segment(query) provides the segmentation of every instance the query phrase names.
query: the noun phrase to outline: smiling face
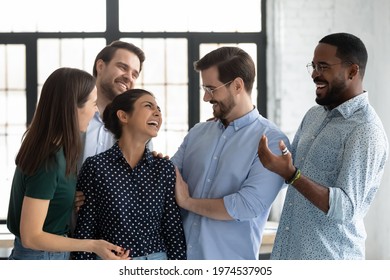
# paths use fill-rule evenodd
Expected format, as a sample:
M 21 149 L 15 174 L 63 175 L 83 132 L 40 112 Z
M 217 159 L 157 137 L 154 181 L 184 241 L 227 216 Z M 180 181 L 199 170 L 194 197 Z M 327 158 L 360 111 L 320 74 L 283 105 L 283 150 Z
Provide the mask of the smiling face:
M 234 113 L 234 109 L 236 106 L 236 102 L 231 91 L 229 89 L 232 83 L 227 83 L 224 87 L 222 82 L 218 78 L 218 70 L 215 66 L 201 71 L 203 85 L 213 90 L 214 89 L 213 93 L 211 94 L 206 91 L 205 90 L 203 100 L 212 104 L 214 118 L 220 119 L 229 123 L 236 118 Z
M 96 62 L 97 78 L 96 84 L 98 88 L 99 94 L 99 98 L 103 97 L 111 102 L 117 94 L 118 95 L 129 89 L 134 88 L 136 80 L 139 76 L 140 69 L 141 65 L 140 61 L 136 54 L 125 49 L 118 49 L 115 53 L 112 59 L 106 64 L 103 60 L 99 60 Z
M 348 91 L 349 72 L 351 64 L 346 63 L 336 56 L 337 51 L 337 47 L 328 44 L 320 43 L 315 50 L 312 64 L 321 66 L 322 70 L 319 72 L 315 70 L 312 73 L 313 80 L 316 85 L 316 102 L 320 105 L 322 105 L 332 109 L 338 106 L 350 98 Z
M 161 126 L 162 122 L 162 118 L 160 109 L 157 104 L 155 99 L 152 95 L 146 94 L 137 99 L 134 104 L 134 110 L 130 113 L 127 114 L 127 123 L 123 127 L 123 131 L 125 129 L 133 135 L 138 135 L 146 139 L 146 141 L 153 137 L 156 137 Z

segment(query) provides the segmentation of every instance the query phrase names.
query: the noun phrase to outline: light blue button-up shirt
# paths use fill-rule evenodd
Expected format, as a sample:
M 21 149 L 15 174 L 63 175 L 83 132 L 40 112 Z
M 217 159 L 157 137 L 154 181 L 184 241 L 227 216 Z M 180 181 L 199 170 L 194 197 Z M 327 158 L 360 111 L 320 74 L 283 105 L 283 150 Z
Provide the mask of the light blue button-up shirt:
M 319 184 L 329 188 L 330 193 L 329 202 L 329 210 L 327 214 L 318 209 L 290 185 L 288 189 L 271 259 L 364 259 L 366 234 L 363 220 L 379 187 L 388 153 L 388 142 L 382 123 L 373 108 L 369 105 L 368 94 L 365 92 L 329 111 L 321 106 L 316 106 L 309 110 L 302 122 L 292 144 L 292 151 L 295 165 L 301 169 L 303 174 Z
M 257 259 L 263 230 L 268 217 L 271 205 L 283 185 L 283 179 L 279 176 L 263 167 L 257 155 L 259 140 L 264 133 L 267 137 L 270 149 L 275 153 L 281 154 L 278 144 L 280 140 L 284 140 L 289 146 L 288 138 L 272 123 L 263 117 L 255 109 L 231 123 L 226 128 L 219 120 L 196 124 L 188 133 L 172 160 L 180 170 L 183 177 L 189 187 L 190 195 L 194 198 L 223 198 L 224 204 L 227 211 L 234 220 L 230 221 L 215 220 L 186 211 L 183 212 L 183 221 L 187 244 L 187 259 Z
M 104 123 L 101 118 L 99 112 L 96 112 L 89 124 L 87 130 L 85 137 L 85 141 L 83 154 L 83 158 L 82 162 L 84 162 L 87 157 L 93 156 L 109 149 L 116 143 L 116 139 L 112 133 L 104 127 Z M 147 144 L 148 150 L 153 151 L 152 141 L 150 140 Z

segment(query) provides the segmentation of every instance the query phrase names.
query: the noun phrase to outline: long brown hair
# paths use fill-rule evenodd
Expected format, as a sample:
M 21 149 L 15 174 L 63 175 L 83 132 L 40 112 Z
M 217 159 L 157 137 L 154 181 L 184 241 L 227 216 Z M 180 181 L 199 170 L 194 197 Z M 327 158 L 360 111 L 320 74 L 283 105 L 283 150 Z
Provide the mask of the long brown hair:
M 30 125 L 23 136 L 23 140 L 15 161 L 16 165 L 27 175 L 32 175 L 41 167 L 49 168 L 55 164 L 55 154 L 61 148 L 63 148 L 66 162 L 66 175 L 75 172 L 77 161 L 81 151 L 81 144 L 77 108 L 82 108 L 88 100 L 89 95 L 95 87 L 95 78 L 85 71 L 73 68 L 68 68 L 64 67 L 56 70 L 47 78 L 42 88 L 41 95 L 34 116 Z

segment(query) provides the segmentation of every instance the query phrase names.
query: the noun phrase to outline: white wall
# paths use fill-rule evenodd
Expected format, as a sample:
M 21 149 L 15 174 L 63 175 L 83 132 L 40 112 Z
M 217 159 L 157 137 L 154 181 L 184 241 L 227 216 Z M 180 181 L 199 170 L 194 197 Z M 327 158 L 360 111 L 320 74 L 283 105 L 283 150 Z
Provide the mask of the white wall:
M 314 84 L 306 70 L 305 65 L 312 60 L 314 49 L 320 39 L 329 33 L 340 32 L 348 32 L 360 37 L 367 47 L 369 57 L 364 82 L 364 87 L 369 93 L 369 100 L 381 118 L 387 133 L 390 138 L 390 94 L 388 88 L 390 77 L 390 1 L 384 0 L 267 0 L 267 34 L 268 46 L 267 50 L 268 86 L 268 102 L 269 118 L 275 121 L 287 133 L 291 140 L 305 112 L 315 104 Z M 365 220 L 367 233 L 366 259 L 390 259 L 390 220 L 387 216 L 390 212 L 390 160 L 387 165 L 380 189 L 370 210 Z M 278 206 L 282 205 L 284 194 L 280 194 Z M 280 215 L 280 210 L 276 208 L 273 212 L 274 217 Z

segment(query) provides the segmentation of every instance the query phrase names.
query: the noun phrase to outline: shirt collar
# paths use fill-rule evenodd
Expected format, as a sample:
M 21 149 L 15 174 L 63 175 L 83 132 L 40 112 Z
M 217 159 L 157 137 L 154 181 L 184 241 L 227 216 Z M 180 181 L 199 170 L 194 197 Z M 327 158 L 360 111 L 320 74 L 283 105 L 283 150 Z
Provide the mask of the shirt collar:
M 122 160 L 126 161 L 120 148 L 119 147 L 118 142 L 116 142 L 111 149 L 111 154 L 113 158 L 113 160 L 117 161 L 121 161 Z M 142 157 L 141 161 L 145 161 L 150 164 L 152 163 L 154 157 L 147 147 L 146 146 L 144 153 L 143 157 Z
M 99 111 L 96 111 L 93 117 L 97 122 L 98 120 L 98 122 L 103 124 L 103 122 L 100 116 L 100 115 Z
M 229 124 L 229 126 L 233 126 L 234 130 L 237 131 L 242 128 L 247 126 L 254 122 L 260 115 L 258 111 L 255 106 L 254 106 L 253 110 L 252 110 L 243 116 L 235 120 Z M 221 120 L 218 120 L 219 124 L 219 125 L 221 128 L 225 128 Z
M 364 92 L 348 100 L 337 107 L 330 111 L 330 115 L 335 115 L 336 113 L 342 115 L 346 120 L 350 117 L 357 111 L 368 104 L 369 103 L 368 98 L 368 92 L 364 91 Z

